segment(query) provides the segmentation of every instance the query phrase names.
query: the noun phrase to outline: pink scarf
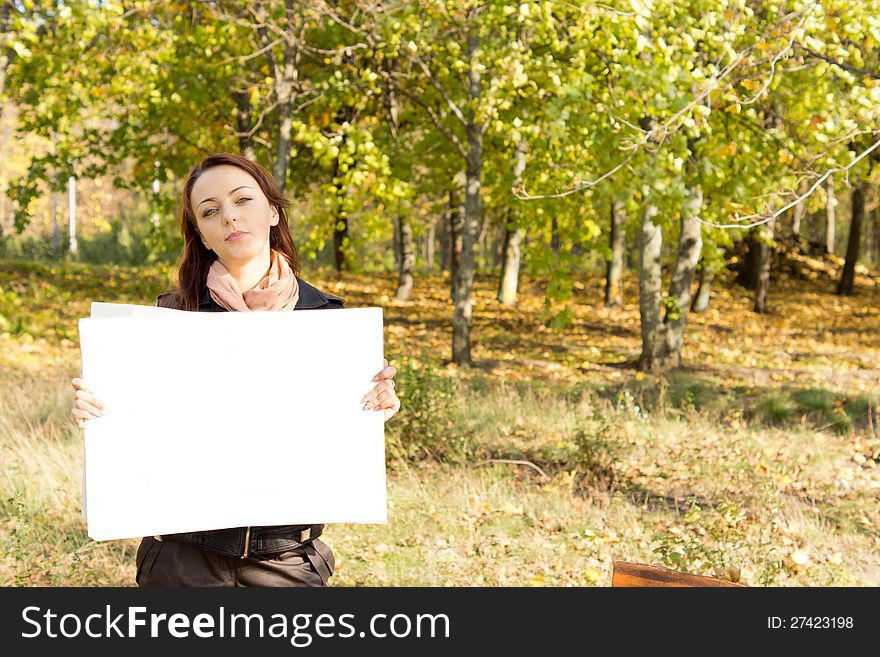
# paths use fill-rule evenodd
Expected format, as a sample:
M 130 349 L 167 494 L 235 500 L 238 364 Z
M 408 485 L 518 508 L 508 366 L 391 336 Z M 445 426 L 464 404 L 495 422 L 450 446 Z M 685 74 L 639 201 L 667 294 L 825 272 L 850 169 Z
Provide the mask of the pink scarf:
M 211 265 L 207 278 L 207 286 L 214 301 L 225 309 L 232 311 L 287 310 L 293 310 L 299 298 L 298 282 L 284 256 L 273 249 L 270 256 L 270 267 L 268 273 L 254 288 L 242 293 L 234 279 L 229 272 L 218 260 Z

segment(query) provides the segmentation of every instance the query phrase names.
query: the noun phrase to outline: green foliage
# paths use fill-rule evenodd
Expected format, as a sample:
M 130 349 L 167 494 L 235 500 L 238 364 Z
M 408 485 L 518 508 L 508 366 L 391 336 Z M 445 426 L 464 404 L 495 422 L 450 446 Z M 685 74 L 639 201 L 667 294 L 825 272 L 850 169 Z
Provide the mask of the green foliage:
M 876 399 L 865 395 L 852 398 L 823 388 L 810 388 L 791 391 L 783 389 L 764 396 L 757 405 L 758 413 L 773 424 L 789 424 L 796 420 L 803 420 L 820 429 L 829 429 L 840 434 L 845 434 L 851 431 L 855 424 L 872 422 L 874 417 L 868 418 L 869 409 L 876 407 Z
M 94 584 L 95 577 L 81 568 L 83 560 L 82 550 L 91 546 L 90 538 L 77 532 L 58 532 L 56 527 L 50 524 L 46 510 L 36 511 L 27 507 L 23 500 L 24 496 L 20 490 L 13 496 L 0 500 L 0 514 L 5 519 L 9 528 L 4 541 L 0 546 L 0 556 L 14 563 L 12 583 L 16 586 L 28 586 L 37 583 L 46 586 L 60 586 L 74 582 L 84 585 Z
M 623 456 L 624 444 L 617 429 L 614 425 L 614 417 L 605 413 L 595 413 L 589 418 L 580 418 L 571 439 L 574 445 L 573 480 L 578 487 L 589 487 L 610 490 L 614 488 L 620 477 L 618 471 Z
M 873 417 L 868 418 L 869 414 L 877 415 L 878 411 L 878 403 L 880 400 L 877 396 L 862 395 L 852 399 L 848 400 L 844 403 L 844 407 L 848 416 L 854 420 L 864 419 L 876 422 Z
M 697 498 L 691 496 L 685 501 L 686 507 L 681 523 L 673 525 L 668 531 L 655 533 L 653 539 L 655 546 L 652 553 L 665 565 L 681 571 L 739 581 L 741 565 L 740 554 L 748 548 L 749 537 L 746 530 L 747 515 L 736 503 L 724 500 L 712 505 L 698 502 Z M 765 586 L 773 582 L 782 570 L 782 560 L 779 548 L 764 540 L 760 546 L 750 546 L 758 556 L 758 584 Z
M 25 326 L 23 322 L 21 310 L 22 306 L 22 301 L 19 296 L 13 290 L 6 290 L 0 285 L 0 332 L 9 332 L 13 334 L 19 334 L 25 331 Z
M 117 186 L 148 197 L 153 179 L 169 184 L 148 205 L 162 216 L 159 228 L 130 243 L 122 232 L 83 242 L 82 257 L 97 262 L 173 262 L 180 246 L 168 207 L 188 170 L 209 151 L 242 149 L 273 170 L 297 204 L 296 238 L 305 262 L 331 262 L 335 230 L 347 225 L 343 251 L 353 272 L 391 268 L 391 220 L 406 215 L 417 237 L 434 227 L 450 192 L 460 206 L 465 170 L 480 169 L 480 218 L 489 239 L 474 261 L 484 268 L 494 268 L 492 239 L 501 224 L 524 228 L 523 267 L 547 284 L 544 321 L 557 330 L 573 325 L 572 286 L 581 263 L 607 255 L 608 211 L 614 201 L 626 203 L 626 234 L 634 236 L 645 204 L 658 207 L 657 223 L 671 236 L 701 191 L 704 247 L 701 267 L 715 272 L 723 267 L 724 252 L 743 232 L 715 226 L 780 208 L 798 190 L 832 168 L 846 167 L 873 136 L 880 106 L 880 89 L 870 72 L 877 70 L 880 20 L 863 2 L 756 3 L 745 0 L 616 0 L 590 5 L 558 2 L 520 3 L 432 0 L 409 2 L 302 4 L 292 13 L 281 0 L 192 3 L 182 1 L 117 3 L 70 0 L 63 3 L 13 3 L 2 42 L 11 54 L 5 94 L 16 102 L 18 136 L 38 139 L 6 186 L 19 230 L 33 221 L 40 196 L 62 188 L 67 178 L 113 177 Z M 679 319 L 687 309 L 667 306 L 667 320 Z M 869 176 L 867 159 L 849 174 Z M 526 154 L 525 171 L 514 165 L 516 153 Z M 479 84 L 462 84 L 471 72 L 479 74 Z M 757 237 L 770 244 L 774 238 L 765 227 Z
M 787 395 L 772 393 L 760 401 L 758 405 L 758 410 L 766 419 L 772 423 L 784 423 L 791 419 L 794 414 L 797 410 L 797 406 Z
M 471 453 L 469 437 L 456 422 L 459 400 L 456 380 L 440 375 L 428 361 L 418 362 L 414 361 L 408 364 L 401 365 L 395 378 L 397 392 L 401 402 L 401 411 L 387 427 L 391 440 L 389 444 L 389 455 L 394 459 L 413 460 L 431 459 L 439 461 L 459 459 Z
M 666 392 L 666 402 L 677 408 L 688 410 L 699 410 L 716 405 L 719 401 L 719 393 L 705 382 L 686 376 L 671 376 L 669 380 L 669 386 Z
M 792 398 L 799 407 L 807 411 L 817 411 L 823 413 L 829 413 L 833 408 L 836 401 L 836 395 L 829 390 L 816 388 L 797 390 L 792 394 Z

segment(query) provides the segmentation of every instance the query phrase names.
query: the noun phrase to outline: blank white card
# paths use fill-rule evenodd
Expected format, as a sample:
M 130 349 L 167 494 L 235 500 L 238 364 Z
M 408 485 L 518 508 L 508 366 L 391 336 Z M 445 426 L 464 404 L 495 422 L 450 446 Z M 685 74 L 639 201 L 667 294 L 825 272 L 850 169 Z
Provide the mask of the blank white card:
M 94 304 L 91 318 L 79 322 L 84 377 L 105 407 L 105 415 L 86 423 L 84 505 L 89 535 L 96 541 L 244 526 L 343 522 L 376 523 L 386 522 L 386 496 L 383 412 L 362 410 L 361 398 L 377 384 L 371 378 L 382 369 L 383 347 L 382 311 L 378 308 L 341 309 L 301 312 L 198 313 L 111 304 Z

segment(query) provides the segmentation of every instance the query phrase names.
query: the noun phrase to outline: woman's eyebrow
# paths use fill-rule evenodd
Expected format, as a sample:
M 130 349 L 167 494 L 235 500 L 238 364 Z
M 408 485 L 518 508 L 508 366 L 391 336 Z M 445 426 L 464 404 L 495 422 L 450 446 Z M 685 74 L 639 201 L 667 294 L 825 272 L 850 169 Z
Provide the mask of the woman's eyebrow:
M 230 191 L 227 195 L 231 195 L 237 191 L 244 188 L 252 188 L 248 185 L 244 185 L 236 188 Z M 211 197 L 203 200 L 197 205 L 197 208 L 202 204 L 209 201 L 215 201 L 218 199 Z

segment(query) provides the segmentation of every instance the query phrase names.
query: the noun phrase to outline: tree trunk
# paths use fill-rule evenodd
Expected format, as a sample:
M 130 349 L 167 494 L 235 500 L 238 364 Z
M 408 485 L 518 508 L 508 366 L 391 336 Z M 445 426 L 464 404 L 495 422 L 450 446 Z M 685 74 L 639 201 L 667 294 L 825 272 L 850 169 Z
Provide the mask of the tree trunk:
M 130 259 L 131 253 L 132 240 L 130 232 L 128 213 L 124 204 L 120 204 L 119 210 L 120 228 L 118 240 L 119 245 L 125 250 L 126 257 Z
M 454 304 L 456 297 L 456 281 L 460 267 L 461 257 L 463 245 L 462 240 L 463 227 L 464 221 L 461 207 L 458 202 L 457 194 L 452 189 L 449 193 L 449 206 L 450 260 L 451 298 Z
M 495 232 L 493 243 L 493 269 L 497 268 L 500 272 L 503 268 L 505 242 L 507 234 L 507 225 L 510 220 L 511 215 L 509 205 L 507 211 L 507 220 L 500 223 Z
M 436 217 L 429 222 L 426 231 L 424 249 L 424 254 L 426 269 L 429 272 L 433 272 L 434 268 L 436 241 L 436 234 L 437 220 Z
M 761 253 L 759 240 L 751 229 L 745 240 L 746 250 L 743 256 L 743 260 L 737 272 L 736 282 L 749 290 L 756 290 L 760 273 Z
M 711 288 L 716 272 L 706 269 L 705 264 L 700 270 L 698 290 L 693 302 L 691 309 L 692 312 L 703 312 L 708 309 L 711 296 Z
M 462 234 L 462 248 L 460 262 L 456 277 L 453 323 L 453 361 L 458 365 L 470 365 L 472 361 L 470 337 L 472 318 L 472 292 L 474 276 L 474 247 L 480 232 L 480 202 L 483 144 L 483 126 L 474 119 L 474 108 L 481 97 L 481 78 L 479 56 L 479 41 L 478 26 L 474 19 L 467 37 L 467 58 L 469 63 L 468 82 L 469 117 L 466 127 L 467 138 L 464 224 Z
M 880 266 L 880 188 L 875 187 L 874 190 L 874 252 L 874 266 L 876 267 Z
M 792 219 L 791 232 L 794 237 L 800 237 L 802 222 L 806 212 L 806 201 L 801 201 L 792 208 Z
M 350 237 L 348 215 L 345 205 L 347 194 L 346 173 L 343 169 L 340 159 L 347 142 L 347 134 L 343 132 L 338 148 L 339 152 L 334 161 L 334 166 L 332 174 L 332 182 L 334 186 L 336 195 L 335 212 L 336 213 L 333 232 L 334 250 L 334 263 L 337 272 L 351 270 L 351 257 L 349 253 Z M 352 120 L 353 109 L 346 105 L 339 109 L 334 121 L 340 126 Z
M 670 284 L 670 290 L 664 318 L 665 330 L 665 342 L 662 363 L 663 370 L 680 367 L 681 355 L 687 318 L 691 303 L 691 290 L 696 269 L 702 250 L 701 225 L 699 218 L 703 203 L 703 196 L 700 188 L 694 187 L 689 192 L 688 196 L 683 203 L 677 257 Z
M 509 210 L 508 220 L 505 225 L 504 242 L 502 253 L 502 265 L 497 298 L 500 303 L 505 306 L 511 306 L 515 304 L 518 287 L 521 258 L 521 244 L 524 232 L 520 225 L 520 207 L 515 200 Z M 527 145 L 524 139 L 516 143 L 513 173 L 513 188 L 519 188 L 522 183 L 522 176 L 526 166 L 526 159 Z
M 76 257 L 78 254 L 78 246 L 76 222 L 76 211 L 77 207 L 76 192 L 76 178 L 71 175 L 68 179 L 68 248 L 70 255 Z
M 347 216 L 345 212 L 340 210 L 337 215 L 333 234 L 334 250 L 334 267 L 337 272 L 349 271 L 350 265 L 347 251 L 350 243 L 349 236 L 349 229 Z
M 518 288 L 521 254 L 521 245 L 523 237 L 523 232 L 522 228 L 517 227 L 512 229 L 505 229 L 502 266 L 497 299 L 504 306 L 511 306 L 515 305 Z
M 437 238 L 439 243 L 440 263 L 440 268 L 441 272 L 449 271 L 451 250 L 452 250 L 451 235 L 451 200 L 440 218 Z M 450 191 L 450 200 L 452 195 Z
M 402 215 L 395 220 L 399 227 L 399 256 L 398 283 L 395 295 L 395 299 L 402 301 L 407 301 L 410 297 L 414 281 L 413 272 L 415 261 L 415 252 L 412 232 L 412 228 Z
M 283 192 L 285 186 L 290 149 L 292 118 L 292 84 L 284 79 L 278 86 L 277 90 L 278 104 L 278 118 L 279 122 L 276 143 L 276 155 L 273 170 L 273 175 L 279 189 Z M 290 67 L 285 64 L 285 76 Z
M 275 77 L 275 91 L 277 106 L 278 127 L 275 160 L 273 167 L 273 175 L 280 191 L 283 193 L 286 183 L 292 131 L 292 119 L 293 103 L 299 90 L 298 71 L 300 52 L 300 35 L 295 32 L 302 24 L 301 11 L 295 0 L 284 0 L 288 24 L 287 28 L 283 33 L 283 58 L 279 69 L 276 65 L 271 47 L 267 49 L 266 54 L 270 67 Z M 259 30 L 265 46 L 276 36 L 269 37 L 264 26 Z
M 550 243 L 551 249 L 555 256 L 559 256 L 560 244 L 560 238 L 557 218 L 555 212 L 551 219 L 551 239 Z
M 834 191 L 834 187 L 832 178 L 830 175 L 826 180 L 825 184 L 826 196 L 826 222 L 825 251 L 827 255 L 834 253 L 836 226 L 836 210 L 837 202 Z
M 644 211 L 641 225 L 639 294 L 642 352 L 637 366 L 641 371 L 656 372 L 661 369 L 660 359 L 663 345 L 663 325 L 661 321 L 662 273 L 661 266 L 662 229 L 652 221 L 658 214 L 657 206 L 648 204 Z
M 851 197 L 852 211 L 852 216 L 849 233 L 845 262 L 842 274 L 837 290 L 837 295 L 853 295 L 855 290 L 855 267 L 858 260 L 860 249 L 860 241 L 865 211 L 866 183 L 860 182 L 853 186 Z
M 255 161 L 256 157 L 252 137 L 250 133 L 252 126 L 252 113 L 249 95 L 246 89 L 243 91 L 234 91 L 233 96 L 237 107 L 236 114 L 236 128 L 239 144 L 239 150 L 240 154 L 251 161 Z
M 51 193 L 52 236 L 52 257 L 57 260 L 61 255 L 61 250 L 60 227 L 58 219 L 58 192 L 53 189 Z
M 350 242 L 348 219 L 344 206 L 345 200 L 344 187 L 342 179 L 343 175 L 338 158 L 334 161 L 333 182 L 336 196 L 335 211 L 335 219 L 333 229 L 334 259 L 334 265 L 337 272 L 347 271 L 350 269 L 348 259 L 348 250 Z
M 392 250 L 394 261 L 394 271 L 399 272 L 401 268 L 401 251 L 400 247 L 401 237 L 400 238 L 401 229 L 399 217 L 392 218 Z
M 488 245 L 489 231 L 491 220 L 489 217 L 481 217 L 481 224 L 480 233 L 477 242 L 477 247 L 475 251 L 475 268 L 477 262 L 476 255 L 479 255 L 479 266 L 483 267 L 484 269 L 489 267 L 489 249 Z
M 763 226 L 761 239 L 756 243 L 758 254 L 758 273 L 755 290 L 754 312 L 763 314 L 767 312 L 770 272 L 774 248 L 772 244 L 775 230 L 775 217 Z
M 610 229 L 610 242 L 611 256 L 607 264 L 605 296 L 605 306 L 621 306 L 623 301 L 622 277 L 624 253 L 624 225 L 626 216 L 625 205 L 622 201 L 614 201 L 611 206 Z

